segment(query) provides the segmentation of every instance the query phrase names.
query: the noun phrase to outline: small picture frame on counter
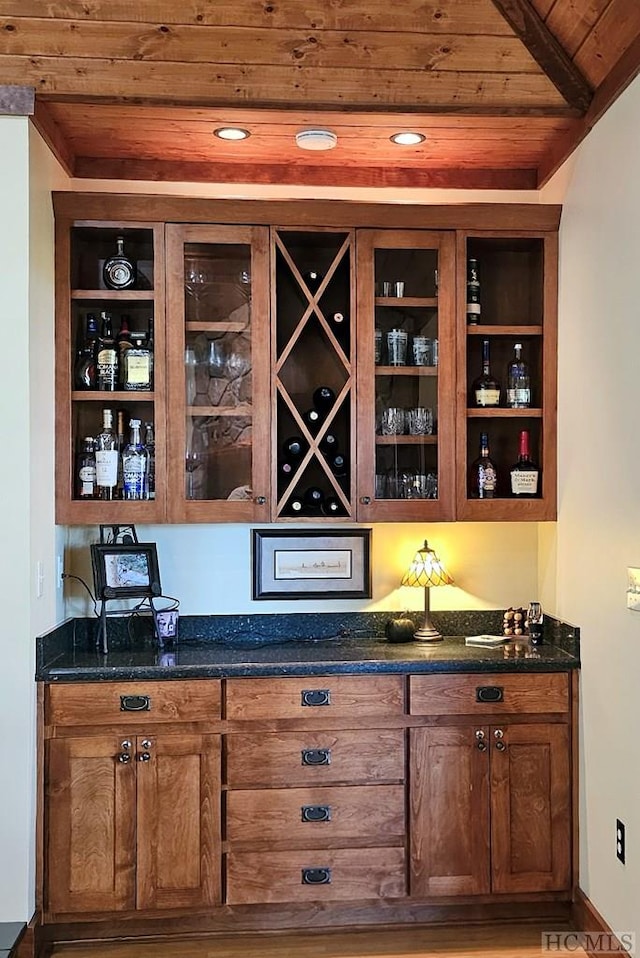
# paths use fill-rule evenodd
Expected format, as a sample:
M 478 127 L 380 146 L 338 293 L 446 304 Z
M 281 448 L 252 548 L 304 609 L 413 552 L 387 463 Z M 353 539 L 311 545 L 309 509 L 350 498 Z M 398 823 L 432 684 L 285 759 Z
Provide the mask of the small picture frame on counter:
M 370 598 L 372 594 L 370 559 L 371 529 L 345 530 L 252 530 L 253 576 L 253 589 L 252 596 L 254 600 L 281 599 L 333 599 Z
M 129 544 L 91 544 L 92 564 L 96 599 L 103 600 L 138 598 L 153 598 L 161 595 L 161 589 L 156 543 L 133 543 Z

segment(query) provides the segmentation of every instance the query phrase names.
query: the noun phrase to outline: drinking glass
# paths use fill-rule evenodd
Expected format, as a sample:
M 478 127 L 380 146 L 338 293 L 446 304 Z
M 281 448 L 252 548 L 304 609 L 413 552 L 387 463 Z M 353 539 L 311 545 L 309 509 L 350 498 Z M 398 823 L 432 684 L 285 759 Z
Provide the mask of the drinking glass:
M 387 407 L 381 411 L 379 422 L 380 435 L 403 435 L 405 428 L 405 409 L 398 407 Z
M 411 435 L 431 435 L 433 432 L 433 414 L 432 409 L 425 407 L 417 407 L 407 410 L 407 417 L 408 433 Z
M 408 335 L 405 330 L 397 329 L 392 329 L 387 334 L 388 365 L 393 366 L 406 366 L 407 352 Z
M 375 350 L 374 354 L 375 358 L 374 360 L 376 365 L 380 365 L 382 362 L 382 330 L 376 327 L 375 332 Z
M 428 336 L 419 335 L 413 336 L 412 347 L 412 352 L 413 364 L 417 366 L 427 366 L 432 365 L 431 360 L 432 353 L 431 346 L 431 341 Z
M 186 489 L 186 497 L 191 500 L 196 498 L 194 475 L 197 469 L 201 468 L 204 462 L 205 446 L 204 437 L 201 429 L 197 426 L 193 424 L 187 443 L 187 447 L 185 453 Z

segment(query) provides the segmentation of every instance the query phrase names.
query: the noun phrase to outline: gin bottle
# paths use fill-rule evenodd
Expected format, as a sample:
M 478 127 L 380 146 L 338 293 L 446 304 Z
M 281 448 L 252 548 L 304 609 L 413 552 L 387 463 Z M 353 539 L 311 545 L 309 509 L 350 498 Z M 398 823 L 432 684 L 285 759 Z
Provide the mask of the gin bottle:
M 129 424 L 131 430 L 130 439 L 122 454 L 122 460 L 124 491 L 124 500 L 142 500 L 147 498 L 147 467 L 148 455 L 141 440 L 141 421 L 137 419 L 131 419 Z

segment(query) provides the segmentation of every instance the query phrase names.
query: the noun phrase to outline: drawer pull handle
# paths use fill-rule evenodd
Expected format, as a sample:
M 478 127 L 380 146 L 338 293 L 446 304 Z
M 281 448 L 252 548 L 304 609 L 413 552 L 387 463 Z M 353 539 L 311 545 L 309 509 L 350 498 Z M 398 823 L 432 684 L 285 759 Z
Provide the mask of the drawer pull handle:
M 325 766 L 331 764 L 331 748 L 324 748 L 322 749 L 303 749 L 301 753 L 301 761 L 303 766 Z
M 301 873 L 302 875 L 302 884 L 310 885 L 331 884 L 331 868 L 327 867 L 321 867 L 319 868 L 303 868 Z
M 476 688 L 476 702 L 483 703 L 493 703 L 502 702 L 504 699 L 504 688 L 499 686 L 481 686 Z
M 327 822 L 331 821 L 331 805 L 303 805 L 301 808 L 301 820 L 306 823 L 321 822 Z
M 120 697 L 120 711 L 133 712 L 150 711 L 151 701 L 149 695 L 124 695 Z
M 329 706 L 331 703 L 331 693 L 329 689 L 313 689 L 311 690 L 302 690 L 301 695 L 301 706 Z

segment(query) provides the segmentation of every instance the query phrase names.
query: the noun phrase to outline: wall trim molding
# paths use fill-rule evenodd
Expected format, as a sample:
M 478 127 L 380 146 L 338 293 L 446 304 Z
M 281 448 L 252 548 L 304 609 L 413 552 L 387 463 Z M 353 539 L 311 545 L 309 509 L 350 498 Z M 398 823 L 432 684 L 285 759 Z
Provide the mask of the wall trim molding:
M 35 90 L 33 87 L 12 85 L 4 85 L 0 84 L 0 115 L 30 116 L 33 115 L 35 107 Z
M 612 935 L 619 947 L 614 947 L 611 952 L 592 951 L 585 947 L 585 951 L 590 958 L 606 958 L 606 955 L 629 954 L 615 936 L 612 930 L 582 889 L 578 888 L 572 906 L 571 918 L 576 930 L 585 933 Z

